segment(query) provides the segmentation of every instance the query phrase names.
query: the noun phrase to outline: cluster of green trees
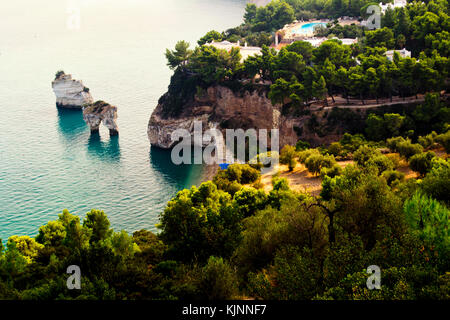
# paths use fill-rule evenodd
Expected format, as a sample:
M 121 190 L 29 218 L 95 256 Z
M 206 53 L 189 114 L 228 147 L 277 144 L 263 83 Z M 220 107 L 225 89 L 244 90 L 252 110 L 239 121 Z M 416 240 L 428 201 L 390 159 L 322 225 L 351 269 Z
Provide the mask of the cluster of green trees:
M 406 159 L 409 159 L 414 156 L 428 150 L 441 146 L 448 153 L 450 149 L 449 148 L 450 131 L 438 135 L 435 131 L 427 135 L 418 137 L 418 143 L 413 143 L 410 138 L 405 138 L 401 136 L 393 137 L 389 138 L 385 141 L 367 141 L 363 135 L 359 134 L 352 135 L 347 133 L 344 135 L 340 141 L 331 143 L 328 147 L 321 147 L 317 148 L 323 153 L 326 153 L 332 155 L 340 160 L 344 160 L 348 158 L 363 145 L 367 145 L 374 148 L 385 147 L 389 148 L 393 152 L 395 152 Z M 309 155 L 313 149 L 308 149 L 310 150 L 302 151 L 305 155 Z M 300 162 L 302 163 L 307 159 L 300 157 Z
M 373 1 L 365 0 L 318 0 L 314 1 L 308 0 L 273 0 L 267 6 L 258 7 L 254 4 L 248 4 L 246 8 L 245 19 L 246 24 L 250 24 L 255 31 L 263 30 L 268 31 L 279 29 L 295 20 L 308 20 L 316 18 L 336 18 L 346 16 L 359 17 L 364 9 L 370 4 L 374 4 Z
M 288 165 L 291 171 L 297 164 L 297 160 L 302 164 L 312 173 L 316 175 L 320 173 L 322 177 L 326 175 L 333 177 L 341 173 L 341 169 L 336 163 L 335 159 L 342 160 L 354 159 L 356 163 L 366 165 L 369 158 L 374 166 L 382 169 L 381 173 L 388 171 L 389 177 L 393 175 L 392 170 L 398 168 L 401 158 L 409 162 L 409 166 L 422 177 L 431 171 L 435 162 L 440 160 L 432 149 L 441 148 L 449 154 L 450 146 L 450 132 L 448 124 L 450 120 L 448 116 L 448 107 L 439 101 L 438 96 L 429 94 L 426 98 L 426 103 L 414 109 L 412 116 L 393 113 L 385 113 L 381 116 L 371 112 L 366 119 L 365 136 L 361 134 L 352 135 L 345 132 L 340 141 L 331 143 L 327 148 L 322 146 L 316 149 L 310 149 L 308 144 L 300 140 L 295 147 L 285 145 L 280 154 L 280 163 Z M 435 131 L 422 136 L 418 135 L 422 132 L 424 127 L 436 127 L 440 134 Z M 385 147 L 398 154 L 385 156 L 376 149 Z M 426 123 L 420 123 L 426 113 Z M 400 173 L 396 172 L 394 176 L 399 177 Z M 433 113 L 441 117 L 436 119 Z M 412 143 L 412 139 L 417 142 Z
M 437 93 L 430 93 L 425 95 L 424 102 L 412 104 L 398 104 L 368 109 L 364 112 L 355 112 L 354 110 L 338 108 L 332 108 L 331 111 L 324 111 L 315 113 L 304 111 L 305 115 L 310 115 L 303 128 L 297 130 L 299 135 L 303 135 L 303 130 L 305 129 L 312 133 L 316 133 L 321 137 L 331 134 L 337 134 L 350 133 L 354 137 L 358 136 L 371 141 L 383 141 L 388 138 L 400 135 L 419 142 L 420 138 L 425 147 L 429 146 L 434 137 L 446 133 L 448 129 L 448 124 L 450 121 L 450 110 L 448 106 L 448 100 L 444 99 Z M 336 149 L 336 157 L 340 150 Z M 332 144 L 335 149 L 338 145 Z M 428 134 L 431 130 L 436 132 Z M 444 139 L 444 135 L 438 139 Z
M 403 8 L 387 11 L 383 19 L 383 28 L 371 31 L 351 26 L 342 27 L 337 25 L 328 28 L 329 32 L 348 32 L 364 33 L 359 43 L 351 46 L 343 45 L 338 39 L 325 41 L 319 48 L 313 48 L 309 43 L 298 41 L 282 49 L 278 52 L 263 45 L 261 55 L 249 57 L 242 64 L 238 48 L 234 48 L 230 52 L 203 45 L 209 41 L 228 39 L 226 34 L 210 31 L 198 42 L 200 46 L 190 51 L 189 44 L 183 41 L 179 42 L 173 51 L 167 50 L 166 54 L 169 66 L 175 71 L 168 93 L 177 101 L 168 104 L 167 109 L 174 109 L 183 99 L 176 100 L 186 89 L 182 90 L 175 84 L 185 82 L 188 93 L 192 96 L 197 92 L 196 87 L 205 87 L 216 84 L 228 85 L 233 88 L 241 89 L 251 82 L 266 86 L 269 98 L 275 103 L 286 105 L 285 110 L 301 110 L 311 102 L 321 100 L 326 104 L 328 95 L 334 101 L 335 95 L 341 95 L 346 98 L 357 97 L 364 103 L 365 99 L 391 98 L 398 95 L 402 98 L 432 91 L 439 91 L 447 88 L 450 65 L 448 57 L 448 36 L 450 29 L 447 2 L 438 0 L 425 3 L 415 3 Z M 260 24 L 273 24 L 272 29 L 279 26 L 280 12 L 291 11 L 289 1 L 275 1 L 264 7 L 247 6 L 246 19 L 247 23 Z M 416 58 L 401 58 L 396 52 L 391 62 L 385 55 L 386 50 L 406 46 L 412 50 Z
M 340 141 L 314 149 L 300 140 L 295 147 L 285 146 L 280 153 L 279 160 L 293 170 L 299 161 L 312 173 L 322 177 L 322 192 L 317 196 L 291 191 L 287 180 L 274 175 L 270 193 L 262 189 L 258 164 L 234 165 L 219 172 L 213 180 L 180 192 L 170 201 L 161 216 L 158 234 L 143 230 L 134 233 L 114 232 L 104 211 L 90 210 L 83 220 L 65 210 L 58 217 L 40 228 L 37 237 L 11 236 L 4 247 L 0 240 L 0 299 L 237 299 L 247 297 L 261 299 L 450 299 L 450 244 L 449 223 L 450 211 L 449 110 L 438 94 L 428 94 L 423 104 L 408 113 L 370 112 L 359 134 L 345 134 Z M 263 46 L 262 56 L 252 57 L 241 63 L 240 50 L 234 49 L 229 52 L 203 45 L 213 40 L 247 40 L 250 44 L 266 45 L 271 42 L 271 32 L 296 19 L 356 15 L 370 2 L 359 0 L 282 0 L 272 2 L 266 7 L 247 6 L 244 25 L 221 33 L 211 31 L 198 41 L 199 46 L 191 50 L 187 42 L 179 42 L 174 49 L 166 52 L 169 66 L 175 70 L 168 91 L 160 100 L 165 106 L 166 115 L 174 114 L 201 89 L 213 84 L 228 85 L 238 89 L 247 86 L 267 86 L 268 97 L 288 109 L 302 109 L 310 102 L 341 94 L 345 97 L 386 98 L 399 94 L 403 97 L 445 89 L 450 65 L 448 58 L 448 2 L 441 0 L 411 3 L 404 9 L 388 10 L 382 21 L 383 29 L 364 32 L 362 41 L 356 46 L 345 46 L 331 39 L 315 49 L 305 42 L 296 42 L 278 52 Z M 366 267 L 378 265 L 382 272 L 382 290 L 368 290 Z M 79 265 L 82 273 L 81 290 L 68 290 L 66 269 L 71 265 Z M 409 46 L 417 58 L 401 58 L 396 54 L 391 62 L 384 55 L 386 49 Z M 400 162 L 405 162 L 419 174 L 419 179 L 406 179 L 404 173 L 397 170 Z M 361 32 L 357 27 L 334 27 L 332 33 Z M 352 159 L 354 163 L 343 168 L 336 162 L 340 159 Z M 437 157 L 436 147 L 445 149 L 448 155 Z M 379 147 L 386 147 L 397 154 L 383 154 Z M 274 152 L 257 158 L 276 156 Z
M 209 32 L 205 39 L 212 40 L 227 40 L 233 42 L 240 40 L 256 46 L 269 45 L 273 42 L 273 32 L 296 20 L 307 20 L 321 18 L 336 18 L 344 16 L 362 17 L 367 18 L 366 10 L 369 5 L 378 5 L 378 3 L 370 0 L 275 0 L 264 6 L 258 7 L 254 4 L 247 4 L 243 25 L 229 29 L 222 33 L 215 31 Z M 434 0 L 422 2 L 415 1 L 402 8 L 388 9 L 382 16 L 381 25 L 390 29 L 394 38 L 388 49 L 395 47 L 399 49 L 407 47 L 416 55 L 425 50 L 427 54 L 436 49 L 441 56 L 448 56 L 450 47 L 448 19 L 449 7 L 448 2 L 444 0 Z M 365 28 L 355 25 L 340 26 L 336 19 L 325 28 L 317 28 L 316 32 L 317 36 L 336 36 L 340 38 L 364 38 L 367 32 Z M 199 41 L 200 46 L 206 41 Z
M 396 52 L 392 62 L 384 55 L 385 49 L 376 48 L 359 54 L 356 59 L 352 57 L 352 52 L 350 47 L 340 44 L 338 40 L 328 40 L 316 49 L 308 49 L 308 45 L 304 43 L 299 44 L 295 43 L 281 50 L 278 54 L 269 50 L 263 50 L 262 56 L 247 58 L 244 69 L 248 76 L 254 76 L 259 69 L 261 78 L 274 82 L 270 89 L 269 96 L 274 103 L 289 104 L 296 107 L 302 107 L 306 103 L 314 99 L 323 99 L 329 95 L 334 102 L 334 95 L 340 94 L 347 98 L 351 96 L 360 98 L 364 104 L 365 98 L 392 98 L 393 95 L 410 96 L 446 88 L 446 80 L 448 76 L 449 62 L 448 57 L 442 57 L 434 51 L 432 56 L 426 56 L 423 52 L 418 60 L 414 58 L 400 58 Z M 303 51 L 312 52 L 311 60 L 303 58 Z M 375 34 L 382 33 L 383 29 L 371 31 Z M 312 62 L 313 66 L 308 65 Z
M 449 15 L 449 5 L 448 1 L 440 0 L 422 2 L 412 2 L 407 6 L 402 8 L 388 9 L 383 16 L 381 21 L 382 27 L 386 27 L 393 31 L 396 46 L 400 48 L 405 46 L 411 50 L 416 55 L 422 51 L 424 51 L 428 54 L 435 50 L 442 56 L 448 56 L 450 52 Z
M 168 204 L 161 216 L 158 235 L 144 229 L 131 235 L 124 232 L 114 232 L 104 211 L 91 210 L 83 220 L 65 210 L 58 217 L 40 228 L 36 237 L 11 236 L 4 247 L 0 244 L 0 299 L 236 299 L 247 297 L 266 299 L 448 299 L 450 295 L 450 242 L 449 225 L 450 163 L 448 159 L 450 135 L 448 121 L 441 126 L 441 134 L 433 131 L 412 140 L 401 126 L 407 116 L 386 113 L 383 117 L 373 114 L 367 118 L 367 136 L 384 136 L 382 140 L 370 141 L 360 134 L 345 134 L 340 141 L 314 149 L 301 140 L 294 146 L 284 146 L 278 160 L 292 169 L 301 162 L 311 173 L 322 177 L 322 190 L 319 196 L 291 191 L 288 181 L 275 175 L 272 182 L 273 188 L 268 194 L 262 188 L 258 164 L 234 164 L 219 172 L 212 181 L 179 192 Z M 429 95 L 428 104 L 414 109 L 418 121 L 435 121 L 432 114 L 441 112 L 443 107 L 437 96 Z M 374 264 L 382 267 L 382 291 L 367 290 L 365 267 Z M 79 265 L 82 272 L 82 290 L 68 290 L 66 269 L 70 265 Z M 419 174 L 419 179 L 405 179 L 405 174 L 397 170 L 402 161 Z M 354 163 L 343 168 L 335 160 L 352 159 Z M 259 161 L 265 157 L 278 157 L 273 151 L 258 156 Z M 383 148 L 399 154 L 382 154 Z M 444 157 L 436 155 L 443 149 L 447 152 Z M 371 124 L 381 120 L 383 125 Z
M 366 98 L 390 98 L 394 95 L 409 96 L 446 89 L 446 81 L 450 67 L 449 58 L 440 56 L 435 50 L 430 57 L 422 53 L 417 61 L 415 58 L 401 58 L 396 52 L 392 62 L 384 54 L 386 48 L 376 48 L 360 54 L 354 59 L 350 46 L 342 45 L 338 40 L 327 40 L 318 49 L 305 42 L 296 42 L 284 48 L 278 53 L 274 50 L 264 46 L 261 55 L 250 57 L 241 63 L 239 50 L 234 48 L 229 52 L 209 46 L 198 47 L 193 51 L 189 51 L 186 43 L 180 41 L 175 51 L 167 51 L 170 66 L 176 70 L 174 78 L 180 77 L 195 79 L 196 86 L 205 87 L 210 85 L 232 83 L 242 87 L 242 80 L 257 78 L 258 82 L 265 81 L 271 83 L 268 96 L 275 103 L 280 103 L 292 108 L 304 108 L 308 102 L 324 99 L 329 96 L 334 100 L 335 94 L 341 94 L 348 99 L 352 96 L 359 97 L 363 103 Z M 372 32 L 376 34 L 385 32 L 381 29 Z
M 365 28 L 356 24 L 344 25 L 339 24 L 338 21 L 334 21 L 326 26 L 327 27 L 321 26 L 317 26 L 314 30 L 315 36 L 320 37 L 336 37 L 341 39 L 344 38 L 353 38 L 351 39 L 361 38 L 364 36 Z
M 267 193 L 261 189 L 259 171 L 248 165 L 235 164 L 219 172 L 214 180 L 179 192 L 168 204 L 161 216 L 158 235 L 143 229 L 130 235 L 125 232 L 113 232 L 105 212 L 92 209 L 82 221 L 65 210 L 58 217 L 40 228 L 37 237 L 13 236 L 8 239 L 6 248 L 0 247 L 0 299 L 237 299 L 246 297 L 265 299 L 447 299 L 450 295 L 450 241 L 449 226 L 450 162 L 420 147 L 414 155 L 407 151 L 412 142 L 401 137 L 390 138 L 386 143 L 394 151 L 398 151 L 421 175 L 421 179 L 408 179 L 396 170 L 396 162 L 360 137 L 347 135 L 338 143 L 350 150 L 354 164 L 338 169 L 335 159 L 327 149 L 305 149 L 305 144 L 282 149 L 280 160 L 289 162 L 292 156 L 314 173 L 322 173 L 322 192 L 317 196 L 292 191 L 286 179 L 274 177 L 272 190 Z M 368 275 L 365 270 L 370 264 L 381 267 L 382 290 L 368 290 L 366 283 Z M 82 275 L 81 290 L 68 290 L 66 269 L 70 265 L 80 265 Z M 435 145 L 439 135 L 431 134 L 420 139 Z
M 423 103 L 410 110 L 404 110 L 402 114 L 396 113 L 385 113 L 381 110 L 370 112 L 365 121 L 365 127 L 364 132 L 369 140 L 376 141 L 384 140 L 388 138 L 401 135 L 411 138 L 416 138 L 427 133 L 431 130 L 435 130 L 436 132 L 420 138 L 424 147 L 430 146 L 435 139 L 438 133 L 445 133 L 448 129 L 448 124 L 450 121 L 450 109 L 447 102 L 441 101 L 439 96 L 436 92 L 435 94 L 427 94 Z

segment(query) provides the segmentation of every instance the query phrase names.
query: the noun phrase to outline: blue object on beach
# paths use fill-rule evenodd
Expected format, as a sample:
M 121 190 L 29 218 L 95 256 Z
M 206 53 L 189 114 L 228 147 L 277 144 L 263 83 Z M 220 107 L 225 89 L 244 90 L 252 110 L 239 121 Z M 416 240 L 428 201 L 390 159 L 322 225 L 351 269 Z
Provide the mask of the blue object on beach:
M 230 164 L 224 163 L 220 164 L 219 165 L 221 170 L 225 170 L 228 169 L 228 168 Z

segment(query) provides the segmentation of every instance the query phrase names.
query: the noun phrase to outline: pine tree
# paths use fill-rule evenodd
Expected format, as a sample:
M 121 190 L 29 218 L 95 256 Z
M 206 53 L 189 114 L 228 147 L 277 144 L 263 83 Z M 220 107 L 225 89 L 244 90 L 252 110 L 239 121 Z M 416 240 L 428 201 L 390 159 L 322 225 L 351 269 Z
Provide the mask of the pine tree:
M 326 94 L 327 96 L 327 91 L 326 82 L 323 76 L 321 76 L 317 82 L 313 82 L 313 92 L 315 97 L 319 99 L 324 99 L 325 106 L 326 105 L 328 105 L 327 99 Z

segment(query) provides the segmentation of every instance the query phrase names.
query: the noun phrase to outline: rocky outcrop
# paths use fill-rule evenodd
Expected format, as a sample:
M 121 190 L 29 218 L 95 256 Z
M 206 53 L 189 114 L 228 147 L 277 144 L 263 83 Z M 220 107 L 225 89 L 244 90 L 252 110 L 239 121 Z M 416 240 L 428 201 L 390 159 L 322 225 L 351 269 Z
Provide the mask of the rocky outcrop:
M 56 103 L 58 107 L 77 109 L 81 109 L 83 105 L 90 104 L 94 102 L 88 88 L 84 86 L 82 81 L 73 79 L 70 74 L 65 74 L 62 70 L 56 74 L 55 80 L 52 83 L 52 87 L 54 92 L 56 96 Z
M 224 86 L 212 86 L 202 92 L 198 87 L 193 90 L 191 85 L 190 94 L 176 94 L 189 87 L 189 80 L 183 79 L 176 79 L 176 84 L 170 85 L 167 93 L 162 96 L 148 123 L 148 135 L 151 145 L 166 149 L 173 147 L 176 142 L 171 141 L 171 133 L 177 129 L 185 129 L 193 136 L 195 121 L 201 121 L 203 131 L 213 128 L 220 129 L 225 137 L 225 129 L 279 129 L 279 143 L 280 149 L 285 145 L 295 145 L 298 140 L 307 141 L 313 148 L 322 145 L 326 145 L 339 140 L 346 133 L 358 133 L 365 126 L 368 108 L 360 105 L 340 105 L 328 107 L 319 101 L 313 102 L 303 108 L 299 108 L 288 104 L 283 107 L 279 104 L 273 105 L 267 95 L 269 87 L 263 84 L 253 84 L 251 91 L 243 89 L 251 86 L 242 85 L 238 91 L 234 91 Z M 382 113 L 402 113 L 424 101 L 416 100 L 412 103 L 381 104 L 369 108 L 376 108 Z M 267 145 L 270 149 L 270 138 Z
M 185 129 L 192 133 L 194 128 L 194 121 L 201 121 L 203 130 L 214 128 L 224 131 L 226 129 L 236 129 L 240 128 L 245 130 L 250 128 L 259 129 L 279 129 L 283 122 L 280 105 L 272 105 L 271 101 L 267 97 L 267 92 L 263 89 L 256 89 L 252 91 L 245 91 L 237 93 L 226 87 L 222 86 L 211 86 L 202 95 L 196 94 L 192 101 L 183 106 L 182 111 L 178 116 L 165 116 L 163 98 L 154 111 L 150 119 L 148 126 L 148 135 L 151 145 L 163 148 L 171 148 L 175 142 L 171 141 L 171 135 L 174 130 L 179 129 Z M 294 137 L 293 144 L 297 141 Z
M 110 136 L 118 135 L 118 126 L 116 122 L 117 116 L 117 107 L 109 104 L 103 101 L 98 101 L 94 103 L 83 107 L 83 118 L 90 128 L 91 133 L 99 133 L 99 127 L 102 122 L 109 130 Z

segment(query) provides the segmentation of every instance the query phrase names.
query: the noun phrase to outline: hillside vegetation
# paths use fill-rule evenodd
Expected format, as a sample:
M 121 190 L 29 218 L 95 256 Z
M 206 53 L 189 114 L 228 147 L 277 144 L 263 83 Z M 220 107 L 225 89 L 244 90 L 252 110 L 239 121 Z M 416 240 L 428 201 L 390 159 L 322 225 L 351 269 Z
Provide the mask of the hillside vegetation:
M 182 299 L 353 300 L 450 299 L 450 240 L 449 227 L 450 205 L 450 110 L 442 92 L 448 89 L 450 30 L 449 1 L 410 2 L 407 7 L 387 12 L 382 19 L 383 28 L 371 31 L 354 26 L 342 29 L 334 24 L 331 32 L 360 32 L 361 38 L 357 45 L 345 46 L 337 40 L 326 41 L 316 49 L 303 42 L 295 42 L 278 52 L 269 48 L 271 32 L 296 19 L 359 14 L 368 1 L 285 0 L 273 1 L 262 9 L 248 4 L 243 25 L 223 32 L 208 32 L 191 51 L 187 42 L 179 42 L 174 50 L 167 50 L 168 65 L 175 71 L 167 94 L 163 96 L 166 116 L 176 116 L 195 93 L 215 84 L 227 86 L 237 91 L 263 86 L 272 102 L 283 104 L 283 113 L 296 115 L 308 111 L 312 102 L 326 104 L 337 96 L 361 100 L 424 95 L 424 102 L 413 108 L 398 110 L 372 109 L 357 119 L 352 114 L 337 108 L 331 109 L 329 118 L 345 125 L 349 132 L 333 143 L 312 148 L 306 140 L 259 157 L 278 157 L 281 164 L 294 174 L 299 166 L 319 185 L 312 194 L 305 188 L 294 188 L 283 175 L 272 174 L 269 188 L 260 172 L 262 163 L 234 164 L 219 172 L 212 180 L 177 193 L 161 214 L 158 234 L 143 229 L 130 234 L 113 230 L 105 212 L 93 209 L 82 219 L 66 210 L 38 230 L 36 238 L 22 235 L 9 237 L 4 248 L 0 240 L 0 299 Z M 242 64 L 238 48 L 229 52 L 205 46 L 205 42 L 224 39 L 232 41 L 245 40 L 252 44 L 263 45 L 261 56 L 251 57 Z M 66 269 L 71 265 L 78 265 L 82 272 L 82 290 L 68 290 Z M 380 266 L 382 290 L 367 289 L 367 266 Z M 401 58 L 396 54 L 391 62 L 384 56 L 385 50 L 404 46 L 412 50 L 413 58 Z M 312 118 L 307 125 L 313 130 L 327 132 L 317 119 Z

